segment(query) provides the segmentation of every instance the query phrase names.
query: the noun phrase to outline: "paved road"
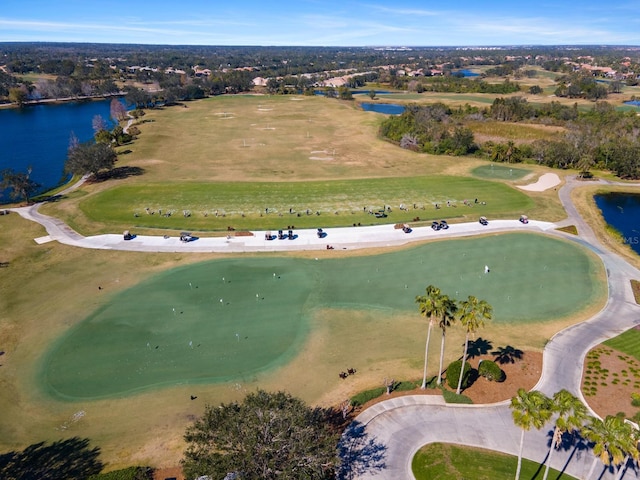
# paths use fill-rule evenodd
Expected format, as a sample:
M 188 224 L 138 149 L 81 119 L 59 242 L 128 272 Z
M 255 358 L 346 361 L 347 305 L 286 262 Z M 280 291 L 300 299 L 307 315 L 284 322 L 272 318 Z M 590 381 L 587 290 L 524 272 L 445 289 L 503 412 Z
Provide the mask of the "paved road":
M 574 241 L 594 251 L 603 261 L 607 271 L 610 298 L 603 310 L 589 320 L 561 331 L 550 340 L 544 350 L 542 375 L 535 388 L 550 396 L 563 387 L 581 397 L 580 382 L 584 357 L 591 347 L 640 323 L 640 309 L 633 299 L 629 279 L 640 279 L 640 272 L 600 244 L 589 226 L 580 216 L 570 200 L 571 191 L 580 184 L 570 177 L 558 193 L 568 217 L 561 225 L 576 224 L 579 236 L 563 234 L 553 230 L 558 225 L 545 222 L 531 221 L 526 226 L 515 220 L 492 221 L 486 228 L 476 223 L 454 224 L 448 230 L 436 232 L 428 227 L 416 228 L 409 234 L 395 228 L 391 225 L 326 229 L 327 237 L 319 239 L 315 230 L 296 230 L 297 238 L 293 240 L 264 240 L 264 232 L 254 232 L 252 237 L 202 238 L 185 244 L 177 238 L 141 236 L 127 242 L 119 235 L 82 236 L 57 219 L 38 213 L 38 205 L 13 209 L 25 218 L 38 222 L 44 226 L 48 235 L 36 240 L 42 242 L 55 240 L 65 244 L 86 248 L 139 251 L 176 252 L 229 252 L 307 250 L 324 250 L 329 243 L 336 249 L 352 249 L 398 245 L 430 239 L 475 235 L 483 233 L 520 230 L 544 232 Z M 507 402 L 491 405 L 445 405 L 441 397 L 416 395 L 387 400 L 368 409 L 357 417 L 356 424 L 363 425 L 369 438 L 384 448 L 384 469 L 356 474 L 359 479 L 412 479 L 411 460 L 419 447 L 432 442 L 447 442 L 487 448 L 517 455 L 521 432 L 513 423 Z M 586 474 L 593 458 L 588 451 L 569 449 L 554 452 L 552 466 L 579 478 Z M 550 429 L 526 433 L 524 456 L 541 463 L 547 454 Z M 640 473 L 628 469 L 623 479 L 640 478 Z M 614 478 L 614 472 L 603 470 L 600 480 Z

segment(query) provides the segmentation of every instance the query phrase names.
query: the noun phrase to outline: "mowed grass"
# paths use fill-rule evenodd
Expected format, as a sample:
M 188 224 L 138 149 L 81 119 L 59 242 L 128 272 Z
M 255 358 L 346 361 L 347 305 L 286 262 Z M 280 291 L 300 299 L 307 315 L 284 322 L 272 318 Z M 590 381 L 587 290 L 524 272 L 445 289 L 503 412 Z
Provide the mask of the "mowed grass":
M 475 168 L 470 172 L 475 176 L 485 179 L 502 180 L 519 180 L 532 172 L 526 169 L 490 163 L 489 165 L 483 165 Z
M 604 291 L 598 281 L 603 272 L 590 256 L 571 243 L 540 235 L 516 233 L 434 243 L 370 257 L 313 260 L 276 257 L 218 260 L 168 271 L 121 293 L 69 332 L 43 359 L 42 383 L 52 395 L 70 399 L 101 398 L 161 386 L 189 383 L 244 381 L 259 372 L 280 367 L 295 356 L 308 334 L 309 322 L 317 310 L 327 309 L 372 310 L 388 314 L 409 313 L 415 309 L 414 297 L 423 293 L 425 282 L 437 285 L 454 298 L 463 299 L 472 294 L 488 301 L 494 308 L 494 322 L 506 325 L 523 325 L 571 315 L 600 301 Z M 491 274 L 484 273 L 485 264 L 491 265 Z M 397 323 L 397 329 L 405 329 L 404 323 Z M 349 333 L 357 339 L 358 331 Z
M 633 328 L 616 337 L 603 342 L 606 345 L 619 351 L 630 355 L 640 361 L 640 330 Z
M 438 443 L 433 443 L 423 447 L 417 452 L 412 461 L 412 471 L 417 480 L 462 480 L 466 479 L 481 480 L 509 480 L 514 478 L 517 466 L 517 457 L 489 450 L 477 448 Z M 545 470 L 544 466 L 527 459 L 522 459 L 522 468 L 520 478 L 529 480 L 542 479 Z M 550 468 L 548 478 L 553 479 L 576 480 L 572 476 Z
M 293 224 L 296 228 L 362 225 L 409 222 L 418 217 L 422 220 L 429 220 L 445 216 L 450 219 L 475 220 L 481 215 L 496 217 L 518 216 L 523 211 L 529 211 L 536 205 L 530 197 L 504 184 L 465 177 L 436 176 L 432 177 L 403 177 L 397 178 L 298 182 L 204 183 L 180 183 L 145 185 L 121 185 L 80 200 L 80 208 L 91 224 L 103 225 L 106 229 L 141 228 L 185 229 L 195 231 L 226 230 L 229 225 L 239 229 L 281 229 Z M 368 212 L 382 210 L 386 205 L 391 208 L 387 218 L 377 218 Z M 472 208 L 463 205 L 465 200 L 474 202 L 477 197 L 479 203 Z M 448 202 L 456 207 L 436 209 L 435 205 L 446 206 Z M 403 203 L 408 209 L 399 210 Z M 169 218 L 167 212 L 173 212 Z

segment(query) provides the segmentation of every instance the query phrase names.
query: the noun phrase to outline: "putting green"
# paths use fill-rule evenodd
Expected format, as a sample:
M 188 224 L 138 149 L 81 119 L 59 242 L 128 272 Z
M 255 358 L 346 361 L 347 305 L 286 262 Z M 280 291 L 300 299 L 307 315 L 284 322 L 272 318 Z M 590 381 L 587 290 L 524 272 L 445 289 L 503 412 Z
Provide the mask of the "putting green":
M 281 366 L 296 355 L 305 339 L 313 311 L 325 307 L 340 309 L 376 309 L 382 312 L 417 312 L 413 299 L 432 283 L 457 300 L 474 295 L 494 305 L 494 322 L 513 323 L 532 323 L 569 315 L 600 299 L 604 288 L 597 279 L 602 270 L 599 262 L 574 244 L 542 235 L 515 233 L 427 244 L 393 253 L 360 257 L 316 260 L 280 257 L 258 257 L 217 260 L 175 269 L 158 275 L 118 295 L 106 306 L 95 312 L 58 341 L 43 359 L 41 381 L 49 393 L 60 398 L 74 399 L 108 397 L 160 386 L 202 382 L 220 382 L 247 378 L 258 372 Z M 485 265 L 490 266 L 490 273 L 484 274 Z
M 519 180 L 531 172 L 531 170 L 509 167 L 492 163 L 489 165 L 484 165 L 476 168 L 471 171 L 472 175 L 484 179 L 514 180 Z

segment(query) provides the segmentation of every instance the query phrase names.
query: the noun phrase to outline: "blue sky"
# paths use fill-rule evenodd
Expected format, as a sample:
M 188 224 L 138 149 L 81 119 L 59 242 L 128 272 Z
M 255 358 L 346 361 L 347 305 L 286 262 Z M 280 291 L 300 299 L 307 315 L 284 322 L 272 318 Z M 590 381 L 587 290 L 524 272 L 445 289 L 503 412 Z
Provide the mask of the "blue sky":
M 532 45 L 577 44 L 620 45 L 640 45 L 640 0 L 606 2 L 591 0 L 484 1 L 472 0 L 436 2 L 405 0 L 364 1 L 304 0 L 240 0 L 154 0 L 4 0 L 0 9 L 0 41 L 44 41 L 160 44 L 225 45 L 375 46 Z

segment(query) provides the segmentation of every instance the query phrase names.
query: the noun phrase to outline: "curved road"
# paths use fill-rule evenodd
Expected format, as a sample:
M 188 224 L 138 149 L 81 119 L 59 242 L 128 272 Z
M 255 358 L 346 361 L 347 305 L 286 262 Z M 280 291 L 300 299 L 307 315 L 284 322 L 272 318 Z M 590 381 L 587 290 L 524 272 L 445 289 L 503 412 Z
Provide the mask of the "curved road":
M 93 237 L 83 237 L 59 220 L 39 213 L 38 205 L 12 209 L 25 218 L 38 222 L 46 228 L 48 236 L 36 239 L 39 243 L 55 240 L 65 244 L 87 248 L 141 251 L 222 252 L 304 250 L 322 250 L 330 243 L 337 249 L 349 249 L 396 245 L 429 239 L 474 235 L 480 233 L 520 230 L 541 231 L 577 242 L 590 249 L 600 256 L 607 270 L 609 298 L 603 310 L 590 319 L 561 331 L 550 340 L 544 350 L 542 375 L 535 388 L 550 396 L 564 387 L 581 398 L 580 383 L 585 355 L 594 346 L 640 323 L 640 308 L 634 301 L 629 279 L 640 279 L 640 272 L 617 255 L 608 251 L 597 240 L 592 230 L 578 213 L 570 199 L 571 191 L 581 183 L 570 177 L 558 193 L 568 216 L 562 225 L 575 224 L 580 235 L 574 236 L 555 231 L 556 223 L 531 221 L 526 226 L 515 220 L 492 221 L 486 228 L 476 224 L 454 224 L 447 232 L 435 232 L 429 227 L 418 228 L 407 234 L 388 225 L 383 226 L 327 229 L 328 238 L 318 238 L 315 230 L 299 230 L 295 240 L 264 240 L 264 232 L 255 232 L 252 237 L 203 238 L 186 244 L 175 238 L 141 236 L 125 242 L 121 235 L 101 235 Z M 416 395 L 392 399 L 376 404 L 359 415 L 353 424 L 364 426 L 365 436 L 384 451 L 383 468 L 351 473 L 350 478 L 371 479 L 412 479 L 411 460 L 419 448 L 431 442 L 447 442 L 487 448 L 517 455 L 521 431 L 513 423 L 508 401 L 491 405 L 446 405 L 440 396 Z M 589 470 L 593 458 L 590 451 L 569 449 L 554 452 L 552 466 L 581 479 Z M 524 456 L 541 463 L 547 455 L 550 427 L 526 433 Z M 640 478 L 640 473 L 629 468 L 625 473 L 624 479 Z M 599 479 L 613 479 L 615 472 L 602 469 Z

